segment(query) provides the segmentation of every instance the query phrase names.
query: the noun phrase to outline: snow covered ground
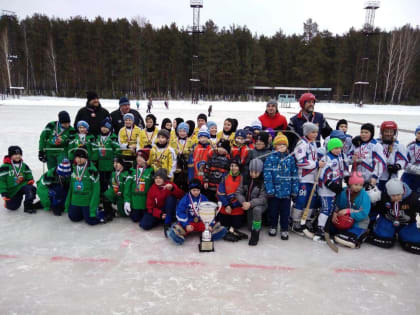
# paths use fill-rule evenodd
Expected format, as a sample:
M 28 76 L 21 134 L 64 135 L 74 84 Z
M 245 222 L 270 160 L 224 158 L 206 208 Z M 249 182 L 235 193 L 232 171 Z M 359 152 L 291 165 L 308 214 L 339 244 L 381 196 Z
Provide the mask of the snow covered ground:
M 0 314 L 158 314 L 178 313 L 193 314 L 280 314 L 418 314 L 420 285 L 420 257 L 402 251 L 398 244 L 391 251 L 364 244 L 360 250 L 341 248 L 337 255 L 325 245 L 317 244 L 292 234 L 287 242 L 268 236 L 264 229 L 258 247 L 248 247 L 246 240 L 235 244 L 222 241 L 215 244 L 216 253 L 197 253 L 198 236 L 188 238 L 183 247 L 177 247 L 164 238 L 160 228 L 145 233 L 128 220 L 119 218 L 106 225 L 90 227 L 83 223 L 71 223 L 66 216 L 56 217 L 43 211 L 33 215 L 24 214 L 21 208 L 16 212 L 7 211 L 0 205 Z M 6 154 L 8 145 L 19 144 L 23 149 L 24 159 L 31 167 L 36 178 L 42 174 L 42 164 L 37 160 L 39 134 L 47 122 L 55 120 L 59 110 L 67 110 L 73 119 L 79 107 L 85 104 L 84 99 L 26 97 L 19 99 L 0 100 L 0 154 Z M 316 110 L 324 113 L 327 117 L 379 124 L 384 120 L 395 120 L 401 128 L 413 130 L 420 124 L 420 107 L 366 105 L 362 109 L 350 104 L 316 103 Z M 221 127 L 225 117 L 238 118 L 241 127 L 249 124 L 265 110 L 265 104 L 254 102 L 244 103 L 213 102 L 213 120 Z M 160 123 L 164 117 L 194 119 L 201 112 L 207 112 L 208 103 L 193 105 L 186 101 L 172 101 L 168 112 L 161 101 L 155 101 L 153 111 Z M 100 100 L 109 111 L 118 107 L 118 100 Z M 290 109 L 279 109 L 289 118 L 298 111 L 298 105 L 294 103 Z M 413 133 L 400 132 L 401 142 L 406 143 L 413 140 Z M 361 126 L 351 123 L 350 134 L 357 134 Z M 145 116 L 146 101 L 141 101 L 141 115 Z M 335 126 L 336 120 L 329 119 L 330 125 Z

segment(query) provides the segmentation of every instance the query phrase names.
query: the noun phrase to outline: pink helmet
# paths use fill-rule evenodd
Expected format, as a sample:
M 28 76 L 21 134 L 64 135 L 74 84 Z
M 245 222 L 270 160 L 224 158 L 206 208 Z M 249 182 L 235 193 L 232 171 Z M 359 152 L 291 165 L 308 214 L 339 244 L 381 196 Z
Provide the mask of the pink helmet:
M 364 184 L 364 179 L 361 172 L 357 171 L 354 172 L 353 171 L 349 179 L 349 185 L 358 184 Z
M 311 100 L 316 101 L 316 96 L 311 93 L 305 93 L 303 94 L 302 94 L 299 100 L 299 101 L 301 108 L 304 108 L 305 102 Z

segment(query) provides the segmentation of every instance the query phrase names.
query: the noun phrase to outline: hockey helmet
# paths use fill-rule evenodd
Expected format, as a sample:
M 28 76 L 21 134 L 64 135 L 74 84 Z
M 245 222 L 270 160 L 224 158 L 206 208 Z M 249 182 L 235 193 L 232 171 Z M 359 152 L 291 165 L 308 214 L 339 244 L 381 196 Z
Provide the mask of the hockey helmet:
M 348 214 L 349 215 L 338 216 L 337 218 L 337 222 L 333 222 L 334 225 L 337 229 L 342 230 L 346 230 L 352 227 L 354 223 L 354 219 Z
M 301 108 L 305 108 L 304 107 L 306 101 L 313 100 L 315 103 L 316 101 L 316 96 L 311 93 L 306 93 L 302 94 L 299 100 L 299 105 L 300 103 Z

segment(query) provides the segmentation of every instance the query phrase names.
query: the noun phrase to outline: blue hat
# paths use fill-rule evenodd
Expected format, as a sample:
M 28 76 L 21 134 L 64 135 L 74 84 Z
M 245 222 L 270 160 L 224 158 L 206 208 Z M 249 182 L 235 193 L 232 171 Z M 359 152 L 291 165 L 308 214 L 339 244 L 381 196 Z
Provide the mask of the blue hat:
M 235 134 L 235 138 L 237 137 L 241 137 L 245 139 L 247 136 L 247 131 L 246 131 L 243 129 L 239 129 Z
M 103 120 L 102 121 L 100 125 L 101 127 L 105 127 L 111 130 L 112 129 L 112 125 L 111 120 L 109 117 L 107 117 Z
M 420 125 L 416 128 L 415 132 L 415 136 L 419 131 L 420 133 Z
M 70 176 L 72 171 L 71 169 L 71 165 L 68 159 L 63 159 L 62 161 L 57 167 L 56 171 L 59 176 L 63 176 L 65 177 Z
M 209 129 L 214 126 L 218 127 L 217 126 L 217 124 L 213 121 L 208 121 L 207 124 L 207 128 Z
M 129 102 L 128 98 L 124 97 L 121 97 L 119 101 L 119 106 L 128 105 L 130 105 L 130 100 Z
M 330 134 L 330 139 L 337 138 L 341 140 L 342 141 L 344 141 L 346 138 L 346 136 L 343 131 L 339 130 L 333 130 Z
M 189 125 L 186 123 L 183 122 L 181 123 L 177 126 L 177 130 L 179 133 L 179 130 L 185 130 L 188 135 L 189 129 Z
M 89 130 L 89 125 L 86 121 L 82 120 L 81 120 L 79 121 L 78 121 L 76 126 L 78 129 L 81 125 L 82 126 Z
M 128 113 L 124 115 L 123 118 L 124 122 L 126 119 L 129 119 L 134 122 L 134 115 L 130 113 Z
M 199 131 L 198 134 L 198 138 L 202 137 L 203 136 L 209 138 L 210 138 L 210 134 L 207 128 L 205 127 L 207 126 L 202 126 Z

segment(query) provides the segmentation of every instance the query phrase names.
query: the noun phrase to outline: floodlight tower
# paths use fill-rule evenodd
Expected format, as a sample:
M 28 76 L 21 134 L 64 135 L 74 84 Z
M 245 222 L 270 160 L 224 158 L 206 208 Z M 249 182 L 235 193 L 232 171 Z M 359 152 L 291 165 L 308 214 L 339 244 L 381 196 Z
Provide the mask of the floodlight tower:
M 198 102 L 200 88 L 199 67 L 199 34 L 202 32 L 200 26 L 200 10 L 203 6 L 203 0 L 190 0 L 190 7 L 193 8 L 193 24 L 191 32 L 192 34 L 192 69 L 190 81 L 191 83 L 191 91 L 192 103 Z
M 365 21 L 362 32 L 365 36 L 365 45 L 363 54 L 360 63 L 361 63 L 360 70 L 360 80 L 354 83 L 355 87 L 357 87 L 359 91 L 359 102 L 364 103 L 366 87 L 369 85 L 368 78 L 368 68 L 369 60 L 368 56 L 369 48 L 369 36 L 375 35 L 374 26 L 374 22 L 376 10 L 380 7 L 380 1 L 374 0 L 370 0 L 365 2 L 364 9 L 366 10 Z

